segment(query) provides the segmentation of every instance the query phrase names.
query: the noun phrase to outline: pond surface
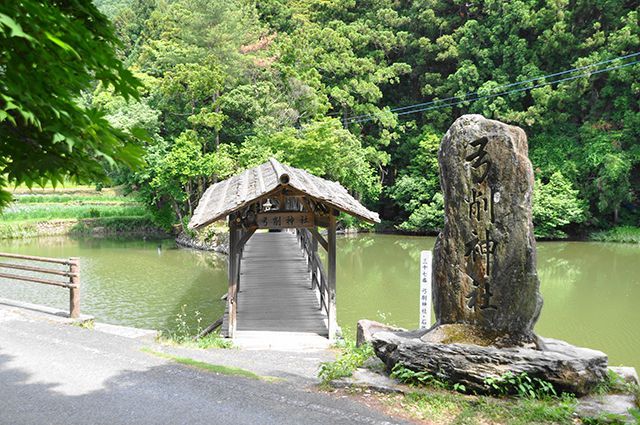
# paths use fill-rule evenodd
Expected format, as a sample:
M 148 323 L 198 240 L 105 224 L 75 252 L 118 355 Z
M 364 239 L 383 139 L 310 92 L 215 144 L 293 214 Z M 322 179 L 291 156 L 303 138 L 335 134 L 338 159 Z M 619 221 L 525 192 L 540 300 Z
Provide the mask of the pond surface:
M 82 268 L 82 312 L 96 316 L 98 321 L 154 329 L 174 329 L 177 316 L 183 308 L 194 325 L 194 311 L 202 315 L 202 328 L 221 316 L 225 303 L 219 299 L 226 291 L 226 257 L 216 254 L 176 248 L 174 241 L 143 241 L 100 239 L 74 239 L 63 237 L 21 241 L 0 241 L 0 251 L 55 257 L 80 256 Z M 538 270 L 545 303 L 536 330 L 539 334 L 602 350 L 609 354 L 611 365 L 625 364 L 640 368 L 640 248 L 636 245 L 579 242 L 540 242 L 538 246 Z M 356 320 L 366 318 L 393 323 L 402 327 L 415 328 L 418 322 L 419 270 L 420 251 L 433 249 L 435 238 L 391 235 L 359 235 L 338 238 L 338 271 L 337 298 L 338 320 L 345 333 L 354 335 Z M 0 297 L 54 306 L 63 309 L 68 308 L 68 291 L 60 288 L 0 279 Z

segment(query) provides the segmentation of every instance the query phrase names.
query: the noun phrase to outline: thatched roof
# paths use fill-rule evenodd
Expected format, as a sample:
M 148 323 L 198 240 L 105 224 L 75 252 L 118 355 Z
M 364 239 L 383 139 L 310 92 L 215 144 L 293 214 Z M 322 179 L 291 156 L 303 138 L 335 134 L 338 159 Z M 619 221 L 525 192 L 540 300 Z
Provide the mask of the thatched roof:
M 239 210 L 281 187 L 288 186 L 341 211 L 360 218 L 369 222 L 380 222 L 378 214 L 368 210 L 349 194 L 345 188 L 339 184 L 310 174 L 306 171 L 285 165 L 272 158 L 269 161 L 211 186 L 204 193 L 189 224 L 189 228 L 194 229 L 200 228 L 220 219 L 235 211 Z

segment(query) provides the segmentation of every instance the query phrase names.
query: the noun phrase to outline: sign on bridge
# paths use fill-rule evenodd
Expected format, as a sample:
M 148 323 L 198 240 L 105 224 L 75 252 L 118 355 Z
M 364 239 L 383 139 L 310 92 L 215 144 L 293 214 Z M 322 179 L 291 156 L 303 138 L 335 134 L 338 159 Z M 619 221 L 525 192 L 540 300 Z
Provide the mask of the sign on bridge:
M 258 213 L 256 221 L 258 228 L 273 229 L 296 228 L 309 228 L 315 226 L 314 214 L 306 212 L 289 212 L 273 211 L 275 212 Z

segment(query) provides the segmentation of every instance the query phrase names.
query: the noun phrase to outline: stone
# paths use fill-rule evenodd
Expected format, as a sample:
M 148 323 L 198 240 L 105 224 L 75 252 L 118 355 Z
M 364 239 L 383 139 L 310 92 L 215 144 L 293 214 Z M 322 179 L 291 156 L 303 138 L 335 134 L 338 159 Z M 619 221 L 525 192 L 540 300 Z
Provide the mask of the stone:
M 616 374 L 626 383 L 633 385 L 640 385 L 640 380 L 637 372 L 634 367 L 626 367 L 622 366 L 616 367 L 610 366 L 608 369 Z
M 545 349 L 541 350 L 534 347 L 514 347 L 500 348 L 490 345 L 485 346 L 479 345 L 438 341 L 434 336 L 437 332 L 429 332 L 426 342 L 415 333 L 407 332 L 375 332 L 372 338 L 372 343 L 377 356 L 385 363 L 389 372 L 397 363 L 416 371 L 427 371 L 441 381 L 462 383 L 468 391 L 486 392 L 490 389 L 484 384 L 486 378 L 503 376 L 507 371 L 516 374 L 526 372 L 530 378 L 538 378 L 552 383 L 557 390 L 572 392 L 578 395 L 586 394 L 606 377 L 607 356 L 602 352 L 585 348 L 575 347 L 565 342 L 553 339 L 541 338 Z M 446 331 L 440 334 L 446 338 Z
M 351 377 L 346 377 L 331 381 L 330 385 L 335 388 L 354 388 L 371 390 L 382 393 L 402 393 L 407 392 L 408 388 L 389 377 L 364 368 L 357 368 Z
M 633 409 L 638 409 L 633 395 L 625 394 L 608 394 L 606 395 L 596 395 L 585 397 L 579 400 L 576 409 L 576 413 L 580 418 L 596 420 L 598 424 L 613 423 L 619 424 L 622 423 L 634 424 L 638 423 L 629 412 Z
M 464 115 L 455 121 L 443 138 L 439 151 L 440 178 L 445 204 L 445 222 L 434 249 L 433 290 L 436 325 L 449 324 L 466 324 L 496 335 L 495 344 L 502 346 L 515 346 L 537 341 L 532 329 L 539 316 L 542 305 L 536 268 L 536 255 L 531 206 L 534 180 L 532 167 L 528 157 L 527 137 L 522 129 L 476 115 Z
M 536 265 L 536 251 L 532 220 L 533 171 L 528 156 L 527 138 L 522 129 L 476 115 L 464 115 L 454 122 L 443 138 L 439 151 L 440 179 L 445 202 L 445 221 L 443 230 L 437 238 L 433 258 L 433 292 L 436 323 L 431 329 L 407 332 L 370 330 L 370 339 L 377 356 L 383 361 L 389 373 L 397 363 L 414 371 L 425 371 L 442 381 L 461 384 L 469 391 L 488 392 L 487 378 L 498 378 L 509 372 L 516 375 L 525 374 L 551 383 L 557 391 L 565 391 L 581 395 L 588 393 L 607 377 L 607 356 L 599 351 L 574 346 L 562 341 L 535 336 L 533 329 L 542 308 Z
M 406 331 L 406 329 L 396 327 L 388 325 L 378 322 L 366 319 L 362 319 L 357 322 L 356 339 L 356 346 L 360 346 L 367 342 L 371 342 L 371 338 L 373 333 L 383 331 Z

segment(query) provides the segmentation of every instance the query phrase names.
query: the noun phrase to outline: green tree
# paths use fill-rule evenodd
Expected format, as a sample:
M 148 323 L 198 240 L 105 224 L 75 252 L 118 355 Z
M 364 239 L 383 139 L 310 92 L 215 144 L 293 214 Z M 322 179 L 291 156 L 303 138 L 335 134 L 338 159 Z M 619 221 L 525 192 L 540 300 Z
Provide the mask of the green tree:
M 399 214 L 402 221 L 398 227 L 402 230 L 417 232 L 433 231 L 441 228 L 444 220 L 444 204 L 442 195 L 440 191 L 439 169 L 437 156 L 441 135 L 429 126 L 424 126 L 421 134 L 406 141 L 397 151 L 398 155 L 408 159 L 407 163 L 401 166 L 395 183 L 387 189 L 388 195 L 400 209 Z
M 82 91 L 90 89 L 95 80 L 113 88 L 114 92 L 128 99 L 136 96 L 140 82 L 116 59 L 115 48 L 117 43 L 111 23 L 91 3 L 75 0 L 41 2 L 33 0 L 25 0 L 18 2 L 3 2 L 0 6 L 0 141 L 0 206 L 5 205 L 11 197 L 5 189 L 8 183 L 44 185 L 48 181 L 57 184 L 69 176 L 83 181 L 105 180 L 106 176 L 105 164 L 135 166 L 140 165 L 142 151 L 131 135 L 115 128 L 105 119 L 103 112 L 96 108 L 82 106 L 79 100 Z
M 559 172 L 554 172 L 547 182 L 543 183 L 541 179 L 537 179 L 534 186 L 533 203 L 533 215 L 534 229 L 536 237 L 551 238 L 558 239 L 567 237 L 566 230 L 567 226 L 584 222 L 586 218 L 586 205 L 578 196 L 578 190 L 573 188 L 571 182 L 567 179 Z
M 342 127 L 338 119 L 326 119 L 304 125 L 299 129 L 289 128 L 273 133 L 264 133 L 249 137 L 240 149 L 239 159 L 242 166 L 252 166 L 262 163 L 272 156 L 292 166 L 305 169 L 313 174 L 340 182 L 360 199 L 376 200 L 382 187 L 372 163 L 385 161 L 375 149 L 363 147 L 357 137 Z

